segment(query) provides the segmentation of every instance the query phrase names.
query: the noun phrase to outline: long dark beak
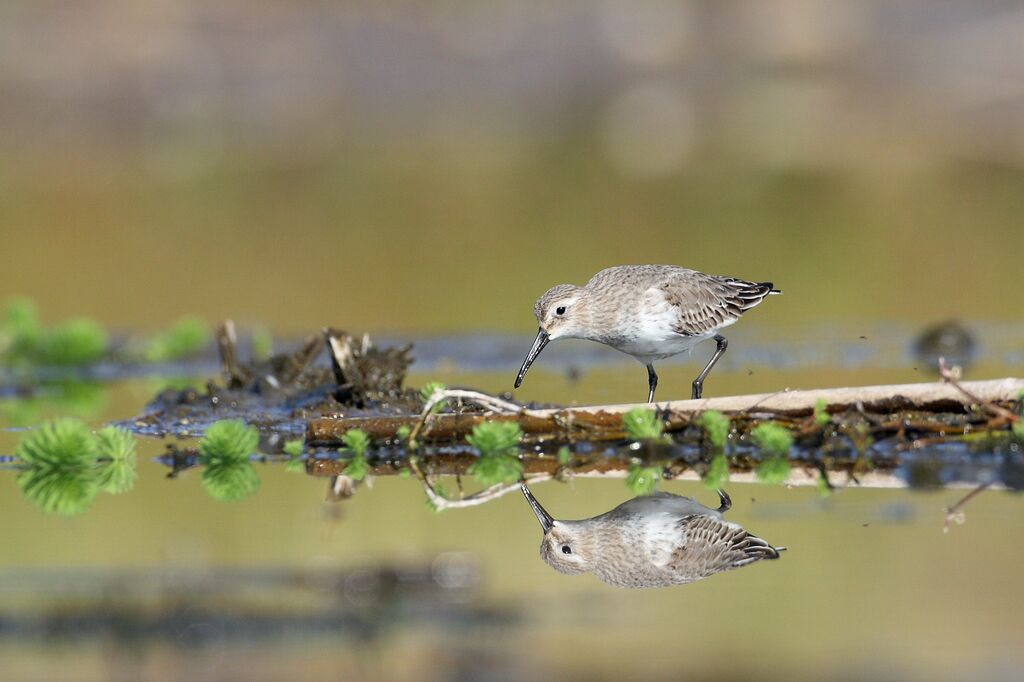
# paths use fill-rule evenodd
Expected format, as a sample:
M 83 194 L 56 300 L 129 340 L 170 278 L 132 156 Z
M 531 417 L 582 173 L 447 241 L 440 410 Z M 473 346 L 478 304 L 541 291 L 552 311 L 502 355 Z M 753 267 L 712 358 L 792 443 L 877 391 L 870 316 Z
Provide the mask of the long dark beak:
M 542 329 L 538 329 L 538 333 L 532 346 L 517 376 L 514 386 L 514 388 L 519 388 L 526 373 L 536 358 L 549 342 L 549 335 Z
M 525 484 L 521 484 L 521 488 L 523 493 L 537 517 L 545 534 L 554 526 L 554 520 L 546 511 L 535 498 Z

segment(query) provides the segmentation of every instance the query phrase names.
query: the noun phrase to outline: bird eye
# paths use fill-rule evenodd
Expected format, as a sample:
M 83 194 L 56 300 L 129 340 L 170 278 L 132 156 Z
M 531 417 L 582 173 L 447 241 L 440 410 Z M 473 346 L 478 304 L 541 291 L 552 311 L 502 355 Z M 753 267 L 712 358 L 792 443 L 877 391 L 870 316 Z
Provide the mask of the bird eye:
M 567 555 L 572 553 L 571 547 L 568 545 L 562 545 L 561 549 L 563 553 L 563 554 L 567 554 Z
M 566 310 L 565 306 L 560 306 L 555 309 L 556 315 L 562 315 L 564 314 Z

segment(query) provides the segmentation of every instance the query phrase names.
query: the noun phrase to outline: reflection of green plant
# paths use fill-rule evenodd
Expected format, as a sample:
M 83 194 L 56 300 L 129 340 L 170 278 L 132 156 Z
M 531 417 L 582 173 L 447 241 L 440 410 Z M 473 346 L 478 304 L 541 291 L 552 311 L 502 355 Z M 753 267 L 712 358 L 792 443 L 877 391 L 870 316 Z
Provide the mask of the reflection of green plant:
M 256 428 L 236 420 L 221 420 L 209 426 L 199 443 L 199 462 L 205 466 L 202 475 L 203 486 L 213 498 L 224 501 L 239 500 L 253 493 L 259 488 L 260 482 L 259 476 L 250 461 L 250 455 L 255 452 L 259 441 L 259 435 Z
M 521 479 L 524 467 L 517 457 L 505 454 L 482 456 L 474 461 L 467 469 L 468 473 L 483 486 L 487 487 L 501 483 L 513 483 Z
M 755 427 L 751 432 L 751 436 L 760 451 L 768 455 L 784 456 L 788 454 L 793 442 L 792 436 L 786 428 L 773 422 L 765 422 Z
M 49 385 L 57 389 L 52 395 L 53 404 L 62 414 L 70 414 L 86 419 L 94 417 L 105 408 L 107 400 L 107 388 L 100 383 L 72 380 L 68 380 Z
M 35 391 L 27 396 L 0 400 L 0 413 L 10 426 L 29 426 L 38 423 L 51 414 L 55 412 L 63 416 L 72 416 L 90 420 L 103 411 L 107 398 L 107 390 L 102 384 L 75 380 L 61 380 L 38 384 Z
M 832 491 L 829 485 L 829 482 L 824 474 L 820 474 L 816 485 L 817 491 L 820 497 L 825 498 L 829 497 Z
M 636 495 L 649 495 L 653 493 L 661 476 L 661 468 L 647 466 L 634 462 L 629 465 L 627 469 L 626 486 Z
M 717 450 L 723 450 L 730 430 L 730 419 L 717 410 L 707 410 L 701 414 L 698 420 L 711 446 Z
M 557 460 L 561 466 L 565 466 L 569 464 L 572 458 L 572 453 L 568 446 L 561 446 L 557 452 Z
M 623 414 L 622 419 L 624 428 L 629 438 L 634 441 L 651 440 L 659 439 L 663 432 L 663 424 L 657 417 L 654 410 L 642 407 L 636 407 Z
M 150 362 L 165 362 L 179 359 L 193 355 L 203 349 L 209 342 L 211 335 L 208 325 L 198 317 L 187 316 L 179 319 L 168 329 L 153 336 L 147 341 L 143 351 L 143 358 Z
M 504 483 L 511 483 L 521 479 L 523 467 L 516 454 L 522 433 L 518 423 L 507 421 L 496 421 L 478 423 L 466 438 L 467 442 L 479 451 L 480 457 L 466 469 L 481 485 L 488 486 Z
M 284 467 L 285 471 L 292 473 L 306 473 L 306 461 L 301 457 L 296 457 L 290 459 L 285 462 Z
M 369 474 L 370 468 L 364 454 L 355 454 L 351 460 L 346 465 L 342 473 L 354 480 L 363 480 Z
M 283 447 L 283 453 L 292 457 L 300 457 L 303 453 L 304 447 L 304 443 L 303 439 L 291 439 L 286 441 Z
M 441 483 L 434 483 L 432 486 L 434 493 L 439 497 L 445 500 L 450 499 L 446 490 Z M 440 513 L 443 509 L 432 498 L 428 496 L 426 502 L 427 508 L 436 513 Z
M 17 475 L 17 483 L 25 496 L 39 506 L 46 513 L 73 516 L 82 512 L 92 503 L 99 491 L 96 463 L 97 454 L 96 441 L 85 424 L 75 419 L 60 419 L 44 424 L 24 437 L 14 453 L 26 468 Z
M 715 490 L 723 487 L 729 481 L 729 466 L 727 458 L 724 454 L 717 454 L 711 460 L 703 478 L 704 485 L 709 489 Z
M 98 474 L 98 481 L 100 489 L 107 493 L 117 494 L 125 492 L 133 487 L 136 479 L 136 443 L 134 437 L 126 430 L 111 426 L 107 426 L 99 430 L 95 435 L 97 446 L 97 453 L 100 459 L 100 468 Z

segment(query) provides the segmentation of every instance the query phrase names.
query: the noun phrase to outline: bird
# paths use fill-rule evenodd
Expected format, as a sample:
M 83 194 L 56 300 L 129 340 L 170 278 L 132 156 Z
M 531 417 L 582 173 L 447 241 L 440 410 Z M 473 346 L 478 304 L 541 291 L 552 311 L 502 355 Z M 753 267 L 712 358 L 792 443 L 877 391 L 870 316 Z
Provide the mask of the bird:
M 550 341 L 561 338 L 582 338 L 602 343 L 632 356 L 645 365 L 648 373 L 648 403 L 653 402 L 658 379 L 653 362 L 690 350 L 703 341 L 713 338 L 717 344 L 714 354 L 692 384 L 692 400 L 701 398 L 705 378 L 727 349 L 728 341 L 718 332 L 737 321 L 745 312 L 761 303 L 767 296 L 781 293 L 772 282 L 754 282 L 732 277 L 712 275 L 672 265 L 629 265 L 607 268 L 594 275 L 584 287 L 561 283 L 549 289 L 535 302 L 534 313 L 540 327 L 513 386 L 519 388 L 530 366 Z
M 724 520 L 722 514 L 731 508 L 731 500 L 725 491 L 719 490 L 721 505 L 716 509 L 710 509 L 687 497 L 661 492 L 628 500 L 610 511 L 592 518 L 572 521 L 556 520 L 547 513 L 523 482 L 521 489 L 539 521 L 544 533 L 539 553 L 547 565 L 564 574 L 592 573 L 606 584 L 628 588 L 663 587 L 690 583 L 717 573 L 741 567 L 763 559 L 778 559 L 785 547 L 775 547 L 736 524 Z

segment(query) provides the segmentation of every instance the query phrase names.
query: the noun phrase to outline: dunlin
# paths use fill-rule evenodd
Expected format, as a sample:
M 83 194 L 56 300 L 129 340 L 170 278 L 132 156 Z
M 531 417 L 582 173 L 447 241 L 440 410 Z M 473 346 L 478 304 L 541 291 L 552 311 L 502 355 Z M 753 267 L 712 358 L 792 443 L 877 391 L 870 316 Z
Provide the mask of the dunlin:
M 778 559 L 780 550 L 733 523 L 723 520 L 722 514 L 732 506 L 729 496 L 720 489 L 721 506 L 714 511 L 689 498 L 666 493 L 634 498 L 599 516 L 579 521 L 556 520 L 547 513 L 524 484 L 522 490 L 542 526 L 544 534 L 540 549 L 541 558 L 553 568 L 565 574 L 590 572 L 606 583 L 621 587 L 658 587 L 690 583 L 713 574 L 744 566 L 762 559 Z
M 530 366 L 549 341 L 560 338 L 583 338 L 603 343 L 636 358 L 647 367 L 649 386 L 648 402 L 652 402 L 658 381 L 653 365 L 654 361 L 692 350 L 700 342 L 713 338 L 717 346 L 714 354 L 692 384 L 692 399 L 701 398 L 704 380 L 727 348 L 727 339 L 718 332 L 735 322 L 743 313 L 759 304 L 767 295 L 780 293 L 771 282 L 752 282 L 731 277 L 718 276 L 670 265 L 636 265 L 612 267 L 599 272 L 583 287 L 565 284 L 552 287 L 537 300 L 534 309 L 539 328 L 536 338 L 516 378 L 515 387 L 519 387 Z

